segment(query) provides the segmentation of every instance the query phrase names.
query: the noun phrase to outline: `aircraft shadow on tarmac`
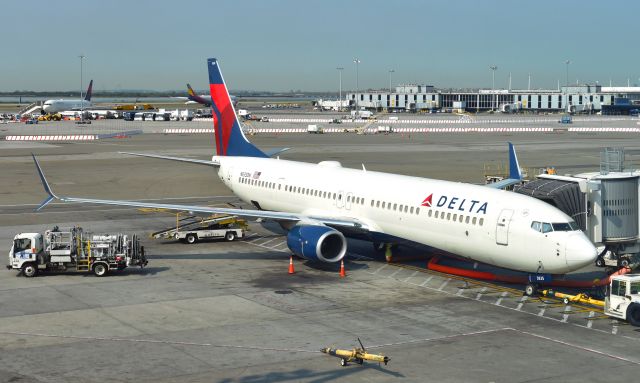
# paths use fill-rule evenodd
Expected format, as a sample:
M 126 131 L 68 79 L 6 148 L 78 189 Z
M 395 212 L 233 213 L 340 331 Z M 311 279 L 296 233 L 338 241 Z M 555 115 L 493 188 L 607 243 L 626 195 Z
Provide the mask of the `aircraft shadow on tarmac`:
M 405 377 L 403 374 L 387 369 L 372 363 L 366 363 L 362 365 L 355 365 L 345 368 L 339 367 L 337 361 L 336 364 L 336 370 L 330 371 L 313 371 L 306 369 L 300 369 L 288 372 L 272 372 L 262 375 L 251 375 L 235 379 L 223 379 L 219 383 L 258 383 L 275 382 L 298 381 L 303 380 L 313 382 L 332 382 L 337 379 L 342 378 L 368 370 L 376 370 L 380 372 L 391 376 L 395 378 L 401 378 Z

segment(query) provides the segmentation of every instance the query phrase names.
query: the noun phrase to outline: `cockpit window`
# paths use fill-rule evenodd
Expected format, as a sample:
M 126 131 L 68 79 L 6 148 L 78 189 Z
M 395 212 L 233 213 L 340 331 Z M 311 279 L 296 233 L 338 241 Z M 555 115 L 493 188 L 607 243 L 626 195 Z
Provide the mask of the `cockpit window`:
M 553 230 L 552 225 L 549 223 L 542 223 L 542 232 L 545 233 L 552 232 Z
M 531 225 L 531 228 L 536 231 L 539 232 L 541 232 L 542 226 L 541 222 L 535 221 L 533 221 Z
M 552 224 L 554 232 L 555 231 L 575 231 L 580 229 L 574 221 L 569 221 L 571 222 L 563 223 L 554 223 Z

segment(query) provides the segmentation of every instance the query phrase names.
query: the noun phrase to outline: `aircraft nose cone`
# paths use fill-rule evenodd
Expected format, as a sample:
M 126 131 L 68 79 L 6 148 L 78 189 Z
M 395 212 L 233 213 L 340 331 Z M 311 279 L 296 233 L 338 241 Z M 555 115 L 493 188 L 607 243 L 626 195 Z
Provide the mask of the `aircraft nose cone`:
M 598 255 L 597 250 L 591 241 L 581 232 L 576 232 L 569 236 L 566 245 L 566 250 L 565 255 L 568 266 L 573 270 L 577 270 L 594 262 Z

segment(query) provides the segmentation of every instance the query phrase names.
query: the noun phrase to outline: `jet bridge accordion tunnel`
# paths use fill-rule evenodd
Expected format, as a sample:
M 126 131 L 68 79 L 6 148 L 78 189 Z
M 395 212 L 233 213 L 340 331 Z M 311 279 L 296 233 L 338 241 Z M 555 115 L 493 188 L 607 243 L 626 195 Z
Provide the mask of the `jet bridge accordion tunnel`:
M 640 172 L 612 172 L 605 174 L 589 174 L 573 177 L 565 176 L 561 177 L 544 175 L 522 186 L 514 188 L 515 192 L 531 196 L 544 201 L 556 207 L 574 219 L 579 226 L 596 245 L 605 245 L 619 254 L 635 254 L 640 253 L 640 240 L 639 223 L 640 219 L 639 202 Z

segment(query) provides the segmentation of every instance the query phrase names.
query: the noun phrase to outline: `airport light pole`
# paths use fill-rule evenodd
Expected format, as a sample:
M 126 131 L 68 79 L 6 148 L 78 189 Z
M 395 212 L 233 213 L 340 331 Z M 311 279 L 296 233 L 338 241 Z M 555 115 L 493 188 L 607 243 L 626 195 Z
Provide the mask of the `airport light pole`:
M 499 68 L 495 65 L 492 65 L 488 67 L 491 69 L 492 73 L 492 95 L 491 110 L 494 110 L 494 106 L 495 96 L 494 92 L 495 90 L 495 71 Z
M 389 93 L 392 93 L 392 73 L 395 73 L 395 70 L 393 69 L 391 69 L 387 72 L 389 72 Z
M 565 104 L 567 107 L 568 109 L 569 105 L 568 97 L 569 91 L 568 92 L 569 81 L 569 65 L 571 62 L 570 60 L 566 60 L 565 62 L 566 66 L 566 76 L 565 95 Z
M 78 56 L 80 59 L 80 93 L 81 111 L 80 122 L 83 123 L 84 121 L 84 108 L 83 87 L 83 62 L 86 57 L 86 56 L 82 54 Z
M 356 57 L 353 61 L 356 65 L 356 111 L 358 111 L 359 110 L 358 105 L 358 101 L 359 97 L 360 97 L 358 93 L 359 85 L 358 80 L 359 82 L 359 74 L 358 72 L 359 68 L 359 64 L 361 61 L 357 58 Z
M 338 110 L 341 111 L 342 109 L 342 71 L 345 69 L 342 67 L 338 67 L 336 68 L 339 72 L 339 97 Z

